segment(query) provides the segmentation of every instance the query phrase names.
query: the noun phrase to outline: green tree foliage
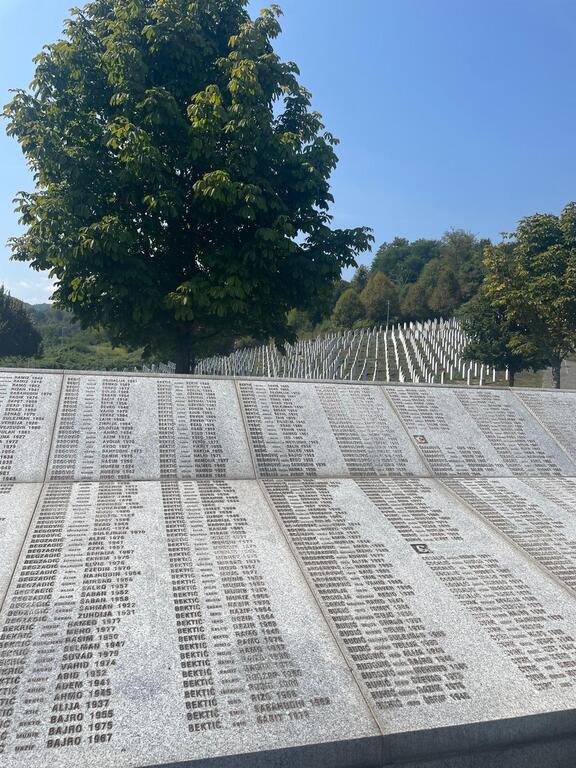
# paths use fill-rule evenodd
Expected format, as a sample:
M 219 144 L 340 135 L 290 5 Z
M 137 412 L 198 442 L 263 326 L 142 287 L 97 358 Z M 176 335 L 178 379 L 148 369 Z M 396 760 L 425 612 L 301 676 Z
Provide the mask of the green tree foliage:
M 421 313 L 425 318 L 432 317 L 449 317 L 461 303 L 461 295 L 459 283 L 455 273 L 446 260 L 442 258 L 430 260 L 425 266 L 415 285 L 420 289 L 418 296 L 422 298 L 423 302 Z M 412 293 L 412 302 L 417 293 Z M 414 316 L 406 319 L 419 319 Z
M 353 277 L 350 282 L 350 286 L 359 294 L 366 288 L 370 276 L 370 272 L 368 268 L 364 265 L 360 265 L 355 272 Z
M 518 372 L 529 369 L 536 370 L 542 368 L 545 362 L 538 354 L 535 347 L 524 344 L 524 351 L 520 351 L 517 345 L 512 345 L 513 340 L 523 338 L 526 342 L 526 329 L 507 317 L 504 307 L 493 304 L 484 291 L 480 290 L 458 313 L 463 329 L 470 339 L 464 355 L 467 360 L 481 362 L 499 369 L 509 368 L 509 386 L 514 386 L 515 376 Z
M 320 115 L 310 109 L 310 94 L 297 82 L 297 66 L 282 62 L 271 47 L 280 30 L 276 5 L 251 21 L 244 0 L 93 0 L 67 20 L 64 39 L 46 47 L 36 59 L 36 72 L 30 91 L 18 90 L 6 110 L 9 134 L 17 138 L 36 177 L 36 190 L 19 195 L 18 207 L 26 233 L 12 241 L 14 256 L 38 269 L 48 269 L 56 282 L 55 301 L 73 311 L 84 326 L 102 325 L 114 342 L 146 347 L 149 352 L 176 359 L 180 371 L 188 370 L 194 354 L 210 351 L 233 328 L 236 336 L 272 337 L 280 342 L 294 337 L 286 316 L 291 308 L 306 309 L 313 305 L 320 291 L 339 277 L 342 268 L 355 264 L 355 256 L 368 248 L 371 237 L 367 229 L 331 229 L 329 178 L 337 163 L 334 137 L 323 128 Z
M 473 234 L 460 229 L 451 229 L 446 232 L 441 240 L 420 239 L 411 242 L 403 238 L 396 238 L 390 243 L 384 243 L 378 250 L 371 267 L 372 273 L 383 272 L 399 287 L 403 320 L 420 320 L 435 316 L 450 316 L 459 305 L 471 298 L 478 290 L 483 278 L 482 249 L 489 241 L 478 240 Z
M 447 317 L 453 314 L 454 310 L 461 304 L 461 294 L 459 282 L 453 270 L 440 260 L 438 263 L 434 283 L 427 293 L 427 305 L 433 315 L 438 316 Z
M 518 354 L 542 356 L 551 365 L 554 386 L 559 388 L 561 383 L 560 374 L 562 360 L 570 353 L 576 351 L 576 203 L 569 203 L 559 217 L 551 214 L 538 214 L 521 219 L 516 230 L 503 244 L 487 249 L 485 260 L 486 274 L 484 289 L 490 302 L 501 309 L 508 320 L 515 323 L 524 332 L 513 334 L 509 344 Z
M 424 266 L 431 260 L 440 257 L 440 242 L 436 240 L 419 239 L 411 242 L 403 238 L 397 237 L 390 243 L 385 243 L 380 246 L 372 263 L 371 272 L 384 272 L 394 283 L 400 287 L 416 282 Z
M 366 286 L 360 295 L 360 298 L 365 309 L 366 317 L 370 322 L 376 325 L 386 322 L 388 317 L 392 323 L 397 321 L 399 316 L 400 310 L 399 293 L 393 282 L 385 275 L 381 272 L 376 272 L 370 277 Z
M 461 229 L 450 229 L 444 235 L 440 243 L 440 252 L 442 261 L 447 268 L 451 269 L 457 279 L 461 300 L 466 301 L 476 294 L 482 282 L 483 276 L 483 249 L 491 244 L 489 240 L 478 240 L 474 234 Z
M 27 358 L 40 355 L 41 350 L 41 335 L 34 326 L 24 304 L 20 301 L 11 297 L 2 284 L 0 288 L 0 357 L 15 356 Z
M 130 350 L 120 346 L 112 346 L 105 332 L 101 329 L 92 328 L 82 329 L 70 312 L 56 308 L 51 304 L 28 305 L 23 302 L 17 302 L 23 305 L 34 327 L 41 337 L 41 348 L 37 356 L 25 359 L 22 355 L 14 354 L 5 355 L 0 351 L 2 365 L 13 367 L 22 366 L 25 362 L 27 366 L 36 368 L 102 370 L 131 370 L 136 366 L 142 366 L 142 349 Z M 166 360 L 155 360 L 152 362 L 166 362 Z
M 309 312 L 303 310 L 293 309 L 288 314 L 288 324 L 295 334 L 299 337 L 312 332 L 313 328 L 313 324 Z
M 401 313 L 403 318 L 408 320 L 421 321 L 425 320 L 430 316 L 430 312 L 427 302 L 426 292 L 421 283 L 417 282 L 409 285 L 403 296 L 401 306 Z
M 349 288 L 339 298 L 335 306 L 332 316 L 334 323 L 339 327 L 348 329 L 352 328 L 355 323 L 365 318 L 365 310 L 364 305 L 355 289 Z

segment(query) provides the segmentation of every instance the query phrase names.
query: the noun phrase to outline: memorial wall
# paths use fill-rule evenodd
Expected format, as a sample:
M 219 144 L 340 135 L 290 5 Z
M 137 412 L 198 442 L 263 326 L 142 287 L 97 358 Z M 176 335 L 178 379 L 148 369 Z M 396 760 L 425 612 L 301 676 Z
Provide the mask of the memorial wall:
M 4 372 L 0 372 L 0 763 L 3 768 L 185 768 L 374 768 L 394 765 L 409 768 L 570 768 L 576 747 L 576 394 L 532 391 L 125 375 Z

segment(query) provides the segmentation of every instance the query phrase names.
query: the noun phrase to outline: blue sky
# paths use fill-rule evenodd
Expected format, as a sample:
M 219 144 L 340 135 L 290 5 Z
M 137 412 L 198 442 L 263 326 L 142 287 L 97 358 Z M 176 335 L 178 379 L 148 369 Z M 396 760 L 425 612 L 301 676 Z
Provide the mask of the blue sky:
M 576 3 L 570 0 L 281 0 L 284 32 L 276 47 L 283 57 L 299 63 L 303 82 L 314 95 L 314 107 L 323 114 L 327 127 L 340 138 L 340 164 L 333 177 L 335 226 L 372 226 L 378 244 L 399 235 L 411 238 L 440 236 L 448 227 L 461 227 L 491 238 L 514 228 L 519 217 L 539 211 L 558 212 L 567 201 L 576 199 L 576 90 L 574 86 L 574 53 L 576 49 Z M 33 75 L 32 58 L 44 44 L 58 38 L 71 0 L 0 0 L 0 100 L 8 101 L 8 88 L 26 86 Z M 17 143 L 0 132 L 0 278 L 15 295 L 32 302 L 45 301 L 51 292 L 47 278 L 11 261 L 4 241 L 19 230 L 11 201 L 17 191 L 32 185 Z M 250 2 L 253 13 L 266 3 Z

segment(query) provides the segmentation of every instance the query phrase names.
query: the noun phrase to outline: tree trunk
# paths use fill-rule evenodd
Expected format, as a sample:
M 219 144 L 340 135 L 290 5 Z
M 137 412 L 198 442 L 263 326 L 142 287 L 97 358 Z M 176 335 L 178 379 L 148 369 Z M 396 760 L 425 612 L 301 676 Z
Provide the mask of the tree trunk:
M 177 350 L 175 358 L 176 370 L 176 374 L 188 374 L 192 372 L 195 366 L 195 356 L 191 348 L 186 345 L 184 345 Z
M 511 369 L 509 369 L 509 374 L 508 379 L 509 387 L 514 387 L 515 381 L 515 371 Z
M 553 387 L 560 390 L 561 384 L 561 365 L 562 361 L 559 356 L 553 357 L 551 362 L 552 370 L 552 379 Z

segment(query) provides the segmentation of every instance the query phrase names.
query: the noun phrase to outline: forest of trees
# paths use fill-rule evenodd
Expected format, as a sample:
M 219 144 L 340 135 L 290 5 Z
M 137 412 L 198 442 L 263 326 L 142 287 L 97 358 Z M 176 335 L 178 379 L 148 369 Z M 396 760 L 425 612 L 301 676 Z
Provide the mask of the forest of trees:
M 449 317 L 477 293 L 483 279 L 483 252 L 491 241 L 478 239 L 474 234 L 460 229 L 450 229 L 439 239 L 419 239 L 412 241 L 399 237 L 379 247 L 370 266 L 360 266 L 349 281 L 339 280 L 315 312 L 292 311 L 289 316 L 289 323 L 302 335 L 333 329 L 345 329 L 401 321 L 414 321 L 437 317 Z
M 82 329 L 72 314 L 51 304 L 30 305 L 10 296 L 0 284 L 0 365 L 8 367 L 35 367 L 51 369 L 103 370 L 118 369 L 130 369 L 143 363 L 143 349 L 130 350 L 123 346 L 114 346 L 104 329 L 90 328 Z

